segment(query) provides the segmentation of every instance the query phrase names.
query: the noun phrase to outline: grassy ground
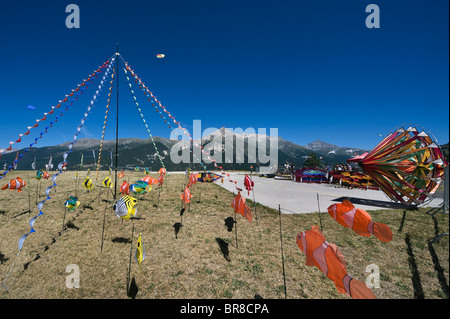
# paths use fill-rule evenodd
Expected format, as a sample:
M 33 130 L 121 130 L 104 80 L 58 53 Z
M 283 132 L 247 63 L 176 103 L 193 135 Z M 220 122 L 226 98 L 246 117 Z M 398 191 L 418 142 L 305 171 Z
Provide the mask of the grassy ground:
M 56 179 L 57 187 L 51 190 L 50 198 L 42 208 L 44 214 L 38 217 L 34 226 L 36 231 L 28 237 L 18 258 L 18 238 L 29 231 L 28 221 L 38 213 L 36 202 L 37 181 L 34 172 L 11 172 L 3 180 L 2 186 L 17 175 L 29 182 L 22 193 L 0 190 L 0 279 L 2 283 L 15 262 L 6 284 L 10 293 L 0 286 L 0 298 L 131 298 L 190 298 L 194 299 L 239 298 L 249 299 L 257 297 L 276 299 L 285 297 L 281 254 L 279 214 L 274 210 L 257 204 L 257 219 L 250 223 L 237 215 L 237 246 L 235 229 L 230 221 L 235 216 L 230 204 L 234 195 L 213 184 L 199 183 L 192 188 L 193 199 L 189 209 L 180 218 L 182 184 L 186 182 L 185 175 L 170 175 L 161 189 L 155 188 L 148 194 L 138 196 L 137 217 L 146 218 L 132 221 L 117 218 L 112 211 L 112 194 L 99 187 L 88 193 L 81 185 L 86 173 L 81 173 L 76 189 L 81 204 L 74 212 L 65 212 L 64 203 L 68 195 L 75 195 L 74 172 L 65 172 Z M 448 236 L 431 246 L 428 242 L 449 228 L 448 215 L 437 214 L 432 217 L 426 214 L 424 208 L 415 211 L 387 210 L 370 212 L 374 221 L 385 223 L 392 229 L 394 240 L 388 243 L 379 242 L 375 237 L 363 238 L 338 224 L 327 214 L 281 215 L 287 299 L 349 299 L 346 295 L 339 294 L 331 281 L 316 268 L 305 266 L 305 257 L 296 244 L 296 237 L 299 232 L 310 229 L 311 225 L 321 223 L 326 240 L 339 246 L 347 261 L 349 275 L 364 282 L 367 276 L 366 267 L 374 263 L 380 268 L 380 287 L 373 290 L 378 298 L 448 298 L 449 266 L 449 251 Z M 65 268 L 71 264 L 78 265 L 80 272 L 80 288 L 66 288 L 66 277 L 70 275 Z M 140 269 L 134 258 L 134 251 L 139 232 L 143 237 L 147 256 Z M 43 190 L 52 184 L 51 180 L 41 180 L 41 200 L 45 199 Z M 133 181 L 144 175 L 129 171 L 125 179 Z M 95 184 L 99 185 L 107 173 L 102 171 L 97 182 L 92 172 Z M 103 221 L 105 228 L 103 247 L 101 252 Z M 248 205 L 254 210 L 254 203 L 247 201 Z M 129 268 L 131 246 L 133 254 Z M 27 212 L 30 200 L 31 213 Z

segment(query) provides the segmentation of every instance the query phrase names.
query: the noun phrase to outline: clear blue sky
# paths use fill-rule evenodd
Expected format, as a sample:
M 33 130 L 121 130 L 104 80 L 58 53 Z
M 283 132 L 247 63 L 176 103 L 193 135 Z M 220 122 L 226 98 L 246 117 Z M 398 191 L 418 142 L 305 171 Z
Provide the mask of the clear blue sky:
M 182 0 L 145 1 L 127 0 L 89 1 L 79 0 L 67 1 L 2 1 L 0 16 L 0 56 L 2 63 L 0 74 L 0 107 L 2 118 L 0 125 L 0 148 L 5 148 L 38 119 L 100 65 L 114 54 L 117 42 L 122 55 L 168 109 L 186 128 L 191 129 L 193 119 L 202 120 L 202 127 L 278 128 L 280 136 L 302 146 L 317 139 L 341 146 L 371 149 L 381 140 L 378 134 L 385 134 L 403 123 L 413 123 L 423 126 L 443 144 L 449 141 L 449 4 L 447 0 L 422 1 L 401 0 L 292 1 Z M 70 141 L 95 91 L 91 88 L 73 105 L 36 146 L 52 145 Z M 122 73 L 120 80 L 120 137 L 148 137 L 133 103 Z M 106 86 L 79 137 L 101 138 L 108 86 Z M 136 94 L 153 135 L 169 137 L 171 131 L 141 94 Z M 367 29 L 365 7 L 371 3 L 379 4 L 381 29 Z M 79 29 L 66 29 L 66 5 L 76 3 L 81 12 Z M 54 116 L 50 118 L 12 147 L 22 148 L 29 146 Z M 113 140 L 116 102 L 112 100 L 106 138 Z M 165 53 L 165 59 L 156 59 L 156 53 Z M 27 110 L 28 105 L 36 106 L 37 110 Z

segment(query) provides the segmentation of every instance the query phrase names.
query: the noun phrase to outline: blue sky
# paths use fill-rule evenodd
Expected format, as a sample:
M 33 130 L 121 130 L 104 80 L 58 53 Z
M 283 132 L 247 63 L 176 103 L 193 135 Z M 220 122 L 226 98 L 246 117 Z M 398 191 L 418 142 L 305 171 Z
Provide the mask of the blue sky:
M 211 127 L 244 128 L 278 128 L 280 137 L 303 146 L 317 139 L 341 146 L 371 149 L 381 140 L 378 134 L 384 135 L 401 124 L 412 123 L 425 127 L 443 144 L 448 142 L 449 120 L 449 39 L 448 1 L 371 0 L 325 1 L 221 1 L 215 0 L 113 1 L 28 1 L 2 3 L 0 14 L 0 56 L 2 63 L 0 74 L 0 107 L 2 118 L 0 125 L 0 148 L 5 148 L 30 126 L 113 54 L 118 42 L 121 54 L 159 99 L 184 127 L 192 129 L 193 120 L 201 120 L 203 129 Z M 52 145 L 70 141 L 95 91 L 92 85 L 35 146 Z M 149 137 L 131 98 L 122 70 L 120 78 L 120 137 Z M 101 138 L 108 87 L 105 86 L 79 137 Z M 136 96 L 153 135 L 169 137 L 171 131 L 135 86 Z M 380 29 L 367 29 L 365 7 L 372 2 L 380 6 Z M 80 29 L 68 29 L 65 24 L 66 16 L 65 8 L 72 2 L 80 7 Z M 12 147 L 28 147 L 54 116 L 47 120 Z M 105 139 L 115 139 L 115 92 L 114 92 Z M 154 56 L 162 52 L 167 56 L 160 60 Z M 37 110 L 27 110 L 28 105 L 36 106 Z

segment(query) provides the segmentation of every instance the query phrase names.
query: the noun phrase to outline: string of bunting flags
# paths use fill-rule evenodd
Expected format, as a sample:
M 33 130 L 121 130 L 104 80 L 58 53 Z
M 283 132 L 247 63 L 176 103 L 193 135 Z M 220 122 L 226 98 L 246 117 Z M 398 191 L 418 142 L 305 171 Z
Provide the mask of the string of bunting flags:
M 36 120 L 36 124 L 33 126 L 28 126 L 26 132 L 22 134 L 19 134 L 19 139 L 14 142 L 10 142 L 10 147 L 4 151 L 6 151 L 11 149 L 12 144 L 22 142 L 21 137 L 25 136 L 30 134 L 30 130 L 38 126 L 39 122 L 42 122 L 46 120 L 48 114 L 53 114 L 54 110 L 61 107 L 61 103 L 67 102 L 69 97 L 74 95 L 74 92 L 78 92 L 75 97 L 71 100 L 70 104 L 67 104 L 65 109 L 62 110 L 60 114 L 56 116 L 54 120 L 50 122 L 49 126 L 45 127 L 45 130 L 39 134 L 39 137 L 35 138 L 33 143 L 31 143 L 17 159 L 5 170 L 0 178 L 1 179 L 9 172 L 11 171 L 18 162 L 29 150 L 34 144 L 37 144 L 38 140 L 43 137 L 44 134 L 47 133 L 49 128 L 54 126 L 52 124 L 56 123 L 59 117 L 63 116 L 64 111 L 68 110 L 69 106 L 72 106 L 74 101 L 78 99 L 79 95 L 83 94 L 84 90 L 88 88 L 88 82 L 92 83 L 94 79 L 96 79 L 99 73 L 101 73 L 108 63 L 106 62 L 96 70 L 85 80 L 81 84 L 77 85 L 77 88 L 70 93 L 64 100 L 60 101 L 57 106 L 52 106 L 52 110 L 48 113 L 44 113 L 44 117 L 38 120 Z M 0 159 L 1 157 L 1 151 L 0 153 Z
M 162 159 L 149 128 L 143 115 L 142 112 L 141 108 L 140 108 L 133 90 L 132 91 L 132 86 L 130 82 L 130 80 L 128 76 L 126 76 L 127 81 L 129 88 L 131 94 L 139 114 L 140 115 L 144 125 L 155 149 L 156 153 L 157 156 L 163 168 L 165 168 L 165 166 Z M 124 67 L 123 71 L 124 69 L 125 74 L 127 74 L 127 71 Z
M 112 79 L 111 79 L 108 97 L 104 122 L 101 140 L 98 159 L 96 175 L 96 179 L 98 179 L 99 170 L 100 166 L 102 151 L 104 140 L 105 135 L 109 109 L 110 104 L 113 85 L 115 74 L 115 70 L 113 67 Z
M 98 89 L 95 93 L 93 98 L 90 103 L 85 113 L 80 125 L 76 129 L 77 133 L 73 137 L 73 141 L 69 145 L 69 151 L 66 151 L 63 155 L 63 161 L 58 164 L 58 168 L 59 172 L 52 177 L 53 185 L 49 186 L 45 191 L 46 197 L 43 201 L 39 202 L 37 206 L 39 213 L 29 221 L 30 231 L 20 237 L 18 244 L 19 248 L 19 251 L 16 257 L 17 258 L 20 254 L 25 242 L 26 238 L 31 234 L 35 232 L 34 225 L 38 217 L 44 214 L 42 210 L 44 205 L 47 201 L 51 199 L 50 194 L 51 190 L 57 185 L 56 180 L 59 175 L 63 173 L 62 168 L 67 162 L 67 157 L 72 150 L 73 144 L 75 143 L 78 136 L 90 112 L 93 107 L 99 93 L 104 84 L 104 82 L 107 77 L 114 62 L 115 58 L 113 58 L 110 63 L 109 59 L 104 65 L 108 65 Z M 12 267 L 8 273 L 3 285 L 5 285 L 7 278 L 13 267 L 15 263 L 13 263 Z
M 135 79 L 136 83 L 139 83 L 140 87 L 148 98 L 149 102 L 153 105 L 158 113 L 160 113 L 153 101 L 157 103 L 157 104 L 173 121 L 180 128 L 193 144 L 195 146 L 200 149 L 203 154 L 213 163 L 215 167 L 221 170 L 221 173 L 227 175 L 229 182 L 233 182 L 236 186 L 237 182 L 230 178 L 230 174 L 224 172 L 221 166 L 217 165 L 216 160 L 212 159 L 208 153 L 203 150 L 203 146 L 199 146 L 196 141 L 192 138 L 191 134 L 183 127 L 182 127 L 180 122 L 177 122 L 174 116 L 172 116 L 168 110 L 162 104 L 153 94 L 145 84 L 137 75 L 134 71 L 128 64 L 128 62 L 124 61 L 126 70 L 130 72 Z M 168 123 L 164 116 L 162 116 L 165 122 Z M 204 164 L 201 165 L 209 172 Z M 201 162 L 197 157 L 196 159 Z M 192 154 L 196 157 L 194 153 Z

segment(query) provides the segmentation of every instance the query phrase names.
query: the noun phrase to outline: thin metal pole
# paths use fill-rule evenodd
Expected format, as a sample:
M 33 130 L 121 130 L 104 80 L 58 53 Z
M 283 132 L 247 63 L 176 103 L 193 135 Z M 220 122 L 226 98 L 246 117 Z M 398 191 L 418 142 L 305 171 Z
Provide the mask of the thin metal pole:
M 237 248 L 238 248 L 238 244 L 237 229 L 237 217 L 236 208 L 234 214 L 235 231 L 236 247 Z M 233 198 L 234 196 L 234 191 L 233 193 Z M 234 204 L 237 205 L 237 203 Z
M 321 215 L 319 201 L 319 196 L 317 192 L 317 199 L 318 207 L 318 211 L 320 223 L 320 229 L 322 232 L 322 226 Z
M 103 249 L 104 238 L 105 224 L 105 222 L 107 209 L 109 193 L 109 190 L 108 190 L 105 204 L 104 214 L 103 223 L 102 232 L 101 249 L 101 253 Z
M 280 241 L 281 249 L 282 261 L 283 275 L 284 285 L 285 299 L 287 299 L 286 288 L 286 279 L 285 274 L 284 257 L 283 248 L 282 235 L 281 218 L 281 213 L 280 204 L 279 207 L 279 215 L 280 233 Z
M 256 225 L 258 225 L 257 211 L 256 207 L 255 194 L 254 186 L 253 188 L 253 197 L 254 205 L 255 213 Z M 253 184 L 252 177 L 252 169 L 250 173 L 250 178 Z
M 28 188 L 28 199 L 29 207 L 28 212 L 30 215 L 31 211 L 31 202 L 30 204 L 31 198 L 31 194 L 30 190 L 31 184 Z M 27 181 L 29 182 L 28 174 L 26 175 L 27 177 Z
M 65 204 L 65 210 L 63 218 L 62 227 L 62 232 L 64 229 L 65 219 L 66 217 L 67 207 Z M 66 199 L 66 203 L 69 198 L 69 192 L 67 192 Z
M 131 241 L 130 253 L 129 262 L 129 268 L 127 284 L 127 296 L 129 293 L 129 286 L 131 271 L 131 263 L 132 257 L 133 245 L 134 227 L 134 221 L 133 221 Z
M 115 156 L 115 186 L 114 199 L 118 198 L 117 197 L 117 177 L 118 157 L 118 132 L 119 112 L 119 70 L 120 72 L 119 66 L 120 62 L 119 55 L 119 45 L 117 44 L 116 58 L 117 62 L 117 67 L 116 65 L 117 71 L 117 80 L 116 89 L 117 99 L 116 120 L 116 135 Z

